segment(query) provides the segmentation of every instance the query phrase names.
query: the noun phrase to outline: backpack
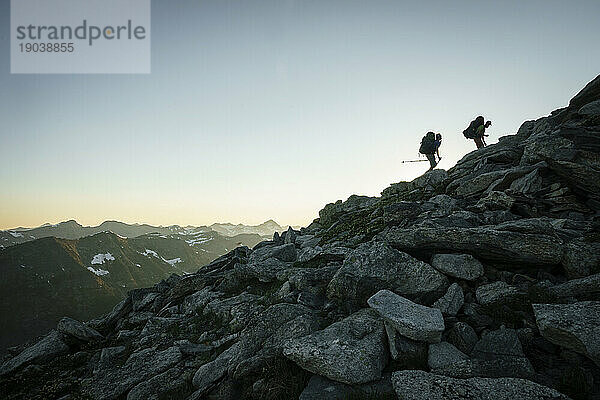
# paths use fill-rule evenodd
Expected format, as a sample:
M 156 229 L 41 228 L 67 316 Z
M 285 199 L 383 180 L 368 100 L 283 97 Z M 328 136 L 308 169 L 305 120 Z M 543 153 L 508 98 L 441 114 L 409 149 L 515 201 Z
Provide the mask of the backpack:
M 421 144 L 419 149 L 419 153 L 424 154 L 433 154 L 435 151 L 435 134 L 432 132 L 428 132 L 422 139 Z
M 484 117 L 480 116 L 479 115 L 476 119 L 471 122 L 468 128 L 463 131 L 463 135 L 468 139 L 474 139 L 476 136 L 476 132 L 478 127 L 482 125 L 484 125 Z

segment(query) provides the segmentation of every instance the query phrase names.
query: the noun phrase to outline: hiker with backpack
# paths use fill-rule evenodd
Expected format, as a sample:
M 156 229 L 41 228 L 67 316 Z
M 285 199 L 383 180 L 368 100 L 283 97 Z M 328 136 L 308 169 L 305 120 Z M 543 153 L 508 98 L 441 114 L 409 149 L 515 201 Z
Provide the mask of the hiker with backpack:
M 479 116 L 471 122 L 468 128 L 463 131 L 463 135 L 468 139 L 473 139 L 478 149 L 482 148 L 486 146 L 485 137 L 489 135 L 485 135 L 485 129 L 486 129 L 493 124 L 489 119 L 486 123 L 483 116 Z
M 422 154 L 426 156 L 430 163 L 430 171 L 436 167 L 438 163 L 441 158 L 439 154 L 439 148 L 441 144 L 442 136 L 441 134 L 434 134 L 434 132 L 428 132 L 422 139 L 419 151 Z M 437 163 L 435 157 L 436 153 L 438 158 L 438 162 Z

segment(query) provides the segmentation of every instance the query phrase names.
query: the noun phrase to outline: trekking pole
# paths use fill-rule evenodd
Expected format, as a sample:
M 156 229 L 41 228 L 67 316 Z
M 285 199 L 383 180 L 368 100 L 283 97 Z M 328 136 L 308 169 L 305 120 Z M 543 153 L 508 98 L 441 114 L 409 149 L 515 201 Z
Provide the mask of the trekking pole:
M 421 159 L 417 160 L 404 160 L 400 163 L 407 163 L 422 162 L 426 162 L 429 160 L 425 159 Z

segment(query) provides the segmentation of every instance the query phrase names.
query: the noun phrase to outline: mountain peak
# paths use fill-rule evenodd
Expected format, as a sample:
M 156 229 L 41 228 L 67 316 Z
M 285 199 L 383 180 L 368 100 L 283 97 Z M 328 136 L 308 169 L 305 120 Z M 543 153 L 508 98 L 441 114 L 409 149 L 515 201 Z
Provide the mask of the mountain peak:
M 64 221 L 59 223 L 58 225 L 64 226 L 77 227 L 81 227 L 83 226 L 76 221 L 77 220 L 71 219 L 70 220 Z
M 272 219 L 268 219 L 270 220 L 264 222 L 259 226 L 269 226 L 281 228 L 281 226 L 276 222 Z

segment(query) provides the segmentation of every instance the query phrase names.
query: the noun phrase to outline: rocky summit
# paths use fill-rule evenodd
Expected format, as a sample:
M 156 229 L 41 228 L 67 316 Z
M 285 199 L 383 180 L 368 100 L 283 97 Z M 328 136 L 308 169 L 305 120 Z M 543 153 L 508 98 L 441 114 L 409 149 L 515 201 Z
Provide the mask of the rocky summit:
M 524 122 L 516 134 L 501 138 L 498 143 L 469 153 L 450 170 L 433 170 L 410 182 L 393 183 L 378 197 L 354 196 L 325 206 L 311 225 L 298 230 L 291 229 L 251 248 L 239 247 L 191 274 L 170 276 L 153 287 L 133 290 L 108 315 L 86 322 L 65 318 L 40 340 L 9 350 L 0 366 L 0 385 L 3 398 L 10 399 L 361 399 L 600 399 L 600 75 L 571 100 L 568 106 L 537 120 Z

